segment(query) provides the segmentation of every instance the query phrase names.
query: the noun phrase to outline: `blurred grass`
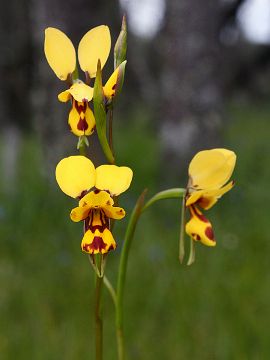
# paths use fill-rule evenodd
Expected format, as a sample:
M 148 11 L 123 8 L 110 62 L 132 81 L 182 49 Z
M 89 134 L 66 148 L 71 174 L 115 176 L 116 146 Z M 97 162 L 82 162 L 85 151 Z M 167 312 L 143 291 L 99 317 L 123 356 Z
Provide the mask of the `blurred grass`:
M 208 214 L 214 226 L 219 245 L 214 249 L 196 245 L 196 263 L 193 267 L 180 266 L 178 259 L 179 205 L 176 201 L 163 201 L 144 214 L 133 243 L 128 270 L 125 304 L 125 322 L 129 359 L 155 360 L 172 359 L 267 359 L 270 355 L 268 328 L 270 291 L 268 216 L 270 171 L 268 166 L 269 154 L 270 107 L 266 105 L 240 106 L 236 104 L 229 108 L 231 120 L 224 134 L 224 146 L 235 150 L 238 156 L 238 162 L 234 177 L 237 186 L 217 204 Z M 51 185 L 39 175 L 42 164 L 37 145 L 32 138 L 25 138 L 20 156 L 16 187 L 12 193 L 2 192 L 0 206 L 0 290 L 0 359 L 70 360 L 81 359 L 93 359 L 93 275 L 86 257 L 80 252 L 81 225 L 69 222 L 69 212 L 75 202 L 63 195 L 55 184 Z M 116 138 L 116 150 L 120 154 L 119 163 L 133 166 L 135 177 L 131 192 L 123 196 L 121 204 L 130 212 L 138 194 L 145 187 L 159 191 L 159 150 L 158 143 L 144 119 L 137 121 L 129 119 L 129 123 L 120 124 Z M 105 346 L 105 360 L 116 360 L 116 350 L 114 332 L 114 310 L 108 295 L 104 290 Z M 110 254 L 106 274 L 115 283 L 120 247 L 114 254 Z M 117 223 L 116 235 L 120 246 L 127 219 Z M 174 182 L 171 187 L 182 185 Z

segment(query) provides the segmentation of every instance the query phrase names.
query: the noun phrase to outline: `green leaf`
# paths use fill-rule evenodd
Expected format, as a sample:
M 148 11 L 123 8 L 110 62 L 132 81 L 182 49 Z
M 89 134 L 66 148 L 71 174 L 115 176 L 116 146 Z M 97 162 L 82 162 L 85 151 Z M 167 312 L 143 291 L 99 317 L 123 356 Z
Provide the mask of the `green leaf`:
M 94 87 L 93 101 L 94 105 L 94 112 L 96 123 L 96 127 L 99 140 L 105 156 L 110 164 L 114 164 L 115 160 L 109 145 L 107 138 L 107 132 L 106 128 L 107 124 L 107 117 L 104 105 L 104 96 L 103 92 L 102 81 L 101 66 L 100 61 L 98 61 L 97 72 Z
M 114 49 L 114 69 L 116 69 L 125 59 L 126 61 L 127 43 L 127 31 L 126 18 L 124 14 L 122 21 L 122 24 L 120 33 L 116 42 Z
M 185 196 L 186 190 L 187 189 L 181 188 L 171 188 L 173 189 L 168 189 L 160 192 L 154 195 L 145 205 L 142 210 L 142 211 L 146 211 L 145 210 L 156 202 L 160 200 L 166 199 L 177 198 L 182 198 Z

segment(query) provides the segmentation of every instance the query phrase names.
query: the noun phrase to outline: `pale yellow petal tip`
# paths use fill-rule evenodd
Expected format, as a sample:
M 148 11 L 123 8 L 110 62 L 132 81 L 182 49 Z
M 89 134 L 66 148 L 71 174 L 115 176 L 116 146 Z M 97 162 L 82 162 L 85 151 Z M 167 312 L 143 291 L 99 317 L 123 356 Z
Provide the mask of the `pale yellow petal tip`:
M 50 27 L 45 29 L 45 33 L 44 50 L 46 58 L 51 68 L 55 73 L 58 78 L 63 81 L 67 79 L 68 75 L 73 73 L 76 67 L 76 54 L 75 49 L 70 39 L 61 30 L 54 28 Z
M 83 156 L 72 156 L 65 158 L 60 161 L 56 167 L 56 180 L 61 190 L 66 194 L 74 198 L 81 197 L 82 193 L 88 190 L 94 186 L 95 182 L 95 169 L 93 163 L 87 158 Z

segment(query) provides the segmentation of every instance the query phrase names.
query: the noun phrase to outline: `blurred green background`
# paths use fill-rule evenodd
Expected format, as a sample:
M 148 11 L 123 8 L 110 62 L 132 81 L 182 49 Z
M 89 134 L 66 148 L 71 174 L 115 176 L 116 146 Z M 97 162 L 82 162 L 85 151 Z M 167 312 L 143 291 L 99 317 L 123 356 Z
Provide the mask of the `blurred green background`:
M 148 196 L 170 187 L 184 187 L 187 181 L 187 164 L 198 149 L 220 146 L 233 150 L 237 153 L 237 165 L 233 175 L 236 185 L 207 215 L 213 224 L 217 240 L 216 248 L 208 248 L 196 243 L 196 263 L 189 267 L 178 262 L 178 243 L 180 223 L 180 203 L 176 200 L 164 200 L 151 207 L 141 218 L 132 244 L 127 277 L 124 314 L 128 359 L 156 360 L 171 359 L 219 360 L 236 359 L 268 359 L 270 355 L 268 322 L 270 317 L 270 289 L 268 216 L 270 171 L 269 167 L 270 69 L 269 42 L 253 41 L 244 37 L 239 17 L 244 10 L 241 6 L 249 1 L 232 1 L 218 10 L 224 15 L 218 18 L 221 27 L 208 28 L 218 2 L 204 1 L 204 13 L 195 1 L 183 1 L 181 10 L 178 1 L 165 1 L 167 8 L 162 24 L 151 37 L 140 38 L 132 21 L 129 42 L 129 67 L 124 90 L 115 113 L 114 140 L 118 163 L 130 166 L 135 171 L 131 190 L 121 196 L 121 204 L 127 211 L 126 218 L 116 223 L 115 234 L 119 247 L 109 255 L 106 272 L 114 285 L 125 228 L 136 199 L 144 188 L 149 188 Z M 94 276 L 87 257 L 79 250 L 83 226 L 70 222 L 69 211 L 77 203 L 61 193 L 54 179 L 55 164 L 64 156 L 74 154 L 76 139 L 67 132 L 64 104 L 57 103 L 56 94 L 63 88 L 44 60 L 42 47 L 44 26 L 56 26 L 68 31 L 76 40 L 94 23 L 109 23 L 115 40 L 127 1 L 109 5 L 102 0 L 91 13 L 91 0 L 86 9 L 81 1 L 76 11 L 83 16 L 74 19 L 74 1 L 68 1 L 64 10 L 59 1 L 50 0 L 44 8 L 44 1 L 37 1 L 29 16 L 29 4 L 25 1 L 17 8 L 14 1 L 5 4 L 6 10 L 1 16 L 1 24 L 8 37 L 0 70 L 3 78 L 9 80 L 0 96 L 1 125 L 0 146 L 1 162 L 0 209 L 0 359 L 69 360 L 94 358 L 94 335 L 93 312 Z M 103 297 L 104 327 L 104 360 L 116 360 L 116 341 L 114 331 L 114 309 L 108 292 L 104 288 Z M 12 13 L 11 25 L 20 20 L 25 31 L 10 31 L 3 14 Z M 206 36 L 211 31 L 216 33 L 215 41 L 211 38 L 200 48 L 196 35 L 199 31 Z M 161 45 L 171 44 L 176 49 L 176 38 L 180 51 L 171 56 L 154 58 L 158 54 L 172 55 L 171 50 Z M 181 49 L 189 35 L 194 35 L 190 52 Z M 175 144 L 164 128 L 182 136 Z M 103 161 L 100 152 L 93 154 L 96 163 Z M 178 27 L 179 18 L 170 17 L 177 10 L 182 22 Z M 90 153 L 97 143 L 91 138 Z M 211 91 L 202 87 L 205 83 L 210 84 Z M 27 95 L 19 89 L 27 87 Z M 70 26 L 70 17 L 75 21 Z M 220 68 L 220 57 L 224 60 Z

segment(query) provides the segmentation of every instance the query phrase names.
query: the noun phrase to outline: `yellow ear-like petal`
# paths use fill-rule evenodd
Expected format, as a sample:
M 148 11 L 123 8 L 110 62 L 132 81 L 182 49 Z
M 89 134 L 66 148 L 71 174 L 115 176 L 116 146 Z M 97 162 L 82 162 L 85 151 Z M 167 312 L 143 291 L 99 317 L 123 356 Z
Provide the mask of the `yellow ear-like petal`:
M 131 169 L 127 167 L 120 167 L 113 165 L 100 165 L 96 170 L 96 188 L 100 190 L 107 190 L 113 195 L 118 195 L 122 193 L 128 189 L 130 185 L 133 175 L 133 173 Z
M 234 152 L 226 149 L 214 149 L 208 150 L 201 151 L 195 155 L 191 162 L 189 166 L 189 174 L 191 182 L 191 187 L 198 189 L 210 189 L 219 188 L 226 183 L 229 179 L 233 171 L 235 164 L 236 160 L 236 156 Z
M 81 69 L 86 72 L 88 72 L 89 76 L 92 78 L 96 76 L 97 66 L 98 60 L 100 60 L 102 69 L 106 62 L 110 52 L 111 44 L 110 31 L 108 27 L 109 26 L 101 25 L 90 30 L 84 35 L 79 44 L 78 51 L 78 57 Z
M 92 162 L 87 158 L 83 156 L 71 156 L 61 160 L 58 164 L 56 168 L 56 179 L 59 186 L 64 193 L 74 198 L 80 197 L 84 191 L 87 191 L 94 186 L 96 177 L 95 168 Z
M 45 31 L 45 36 L 44 49 L 45 55 L 50 66 L 60 80 L 66 80 L 69 74 L 73 73 L 76 67 L 76 53 L 73 45 L 70 39 L 61 31 L 55 28 L 47 28 Z

